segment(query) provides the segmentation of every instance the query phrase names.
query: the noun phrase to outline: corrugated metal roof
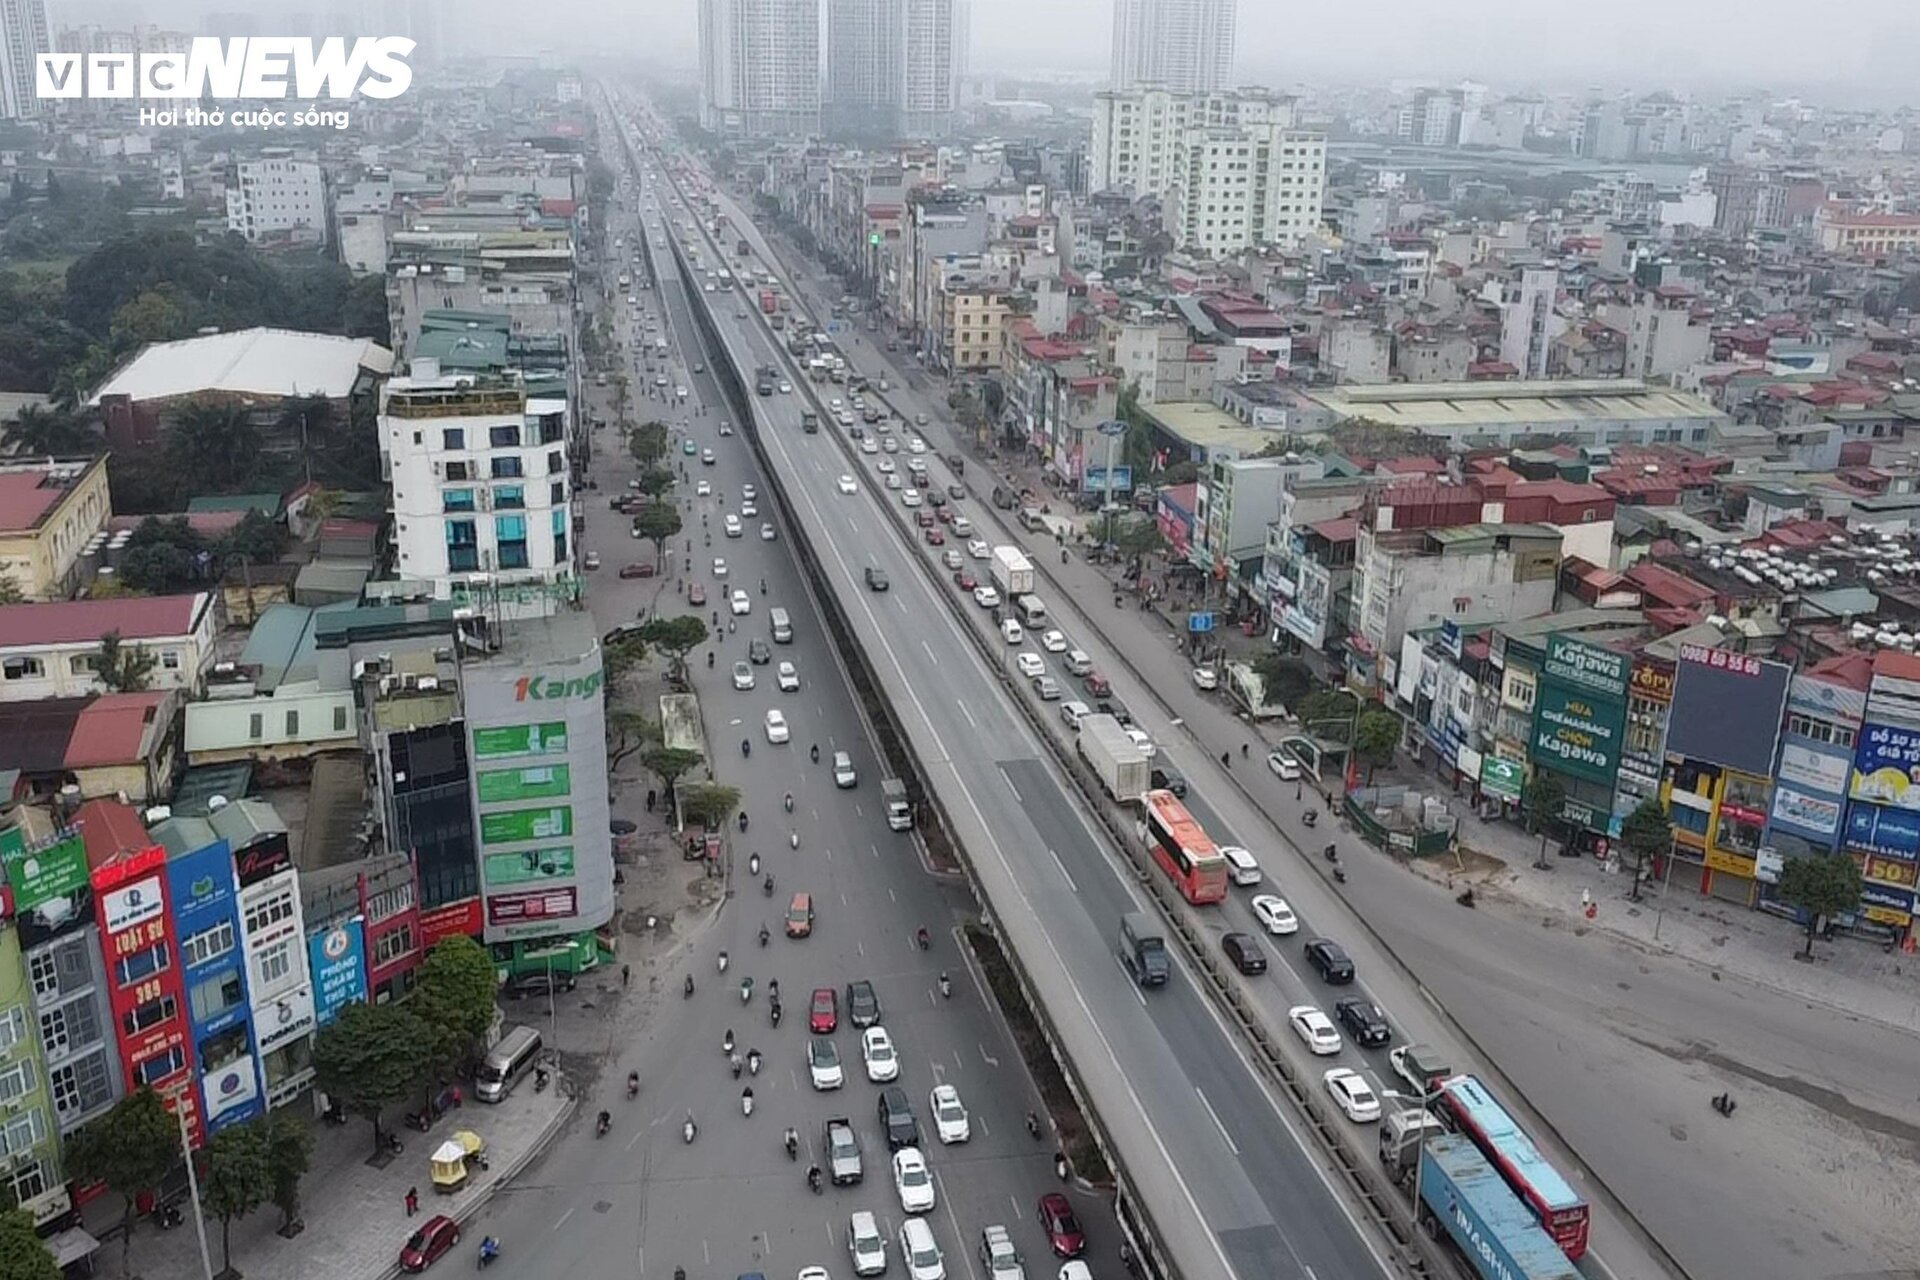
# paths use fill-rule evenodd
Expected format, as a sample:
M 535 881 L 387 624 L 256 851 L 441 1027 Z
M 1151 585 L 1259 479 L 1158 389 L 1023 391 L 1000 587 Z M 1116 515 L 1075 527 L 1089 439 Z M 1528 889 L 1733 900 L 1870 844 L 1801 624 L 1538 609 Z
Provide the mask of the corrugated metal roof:
M 110 631 L 117 631 L 125 640 L 149 640 L 189 635 L 213 599 L 207 592 L 182 595 L 41 603 L 0 606 L 0 645 L 14 647 L 95 642 Z
M 383 374 L 392 372 L 393 353 L 370 340 L 261 327 L 150 345 L 116 371 L 91 396 L 88 404 L 97 407 L 103 397 L 125 395 L 137 402 L 186 396 L 211 391 L 279 398 L 304 396 L 347 397 L 366 371 Z

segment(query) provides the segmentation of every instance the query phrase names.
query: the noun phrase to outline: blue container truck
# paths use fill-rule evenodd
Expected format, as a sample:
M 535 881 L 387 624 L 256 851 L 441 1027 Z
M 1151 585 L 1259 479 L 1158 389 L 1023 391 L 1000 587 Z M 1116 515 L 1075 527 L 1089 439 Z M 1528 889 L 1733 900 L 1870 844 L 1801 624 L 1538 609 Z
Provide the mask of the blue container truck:
M 1553 1238 L 1542 1227 L 1468 1137 L 1450 1134 L 1427 1139 L 1420 1149 L 1420 1193 L 1426 1226 L 1444 1229 L 1482 1280 L 1581 1280 L 1580 1274 Z

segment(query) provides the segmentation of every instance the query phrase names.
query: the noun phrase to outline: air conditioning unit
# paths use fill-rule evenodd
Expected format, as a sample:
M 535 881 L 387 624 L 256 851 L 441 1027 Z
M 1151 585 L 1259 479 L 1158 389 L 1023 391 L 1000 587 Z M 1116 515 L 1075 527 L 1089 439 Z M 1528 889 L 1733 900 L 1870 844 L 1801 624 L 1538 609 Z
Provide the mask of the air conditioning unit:
M 430 692 L 437 691 L 440 687 L 440 682 L 437 676 L 420 676 L 416 685 L 421 692 Z

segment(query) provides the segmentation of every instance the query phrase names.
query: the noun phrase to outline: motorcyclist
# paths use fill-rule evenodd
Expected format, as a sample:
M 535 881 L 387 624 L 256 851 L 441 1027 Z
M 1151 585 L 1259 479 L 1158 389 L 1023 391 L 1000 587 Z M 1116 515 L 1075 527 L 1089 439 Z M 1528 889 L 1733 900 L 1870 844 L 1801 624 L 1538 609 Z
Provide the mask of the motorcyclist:
M 784 804 L 785 810 L 789 813 L 793 812 L 794 802 L 793 793 L 787 792 L 784 797 Z
M 774 879 L 770 872 L 764 877 L 763 884 L 763 890 L 765 895 L 770 897 L 773 893 L 774 889 Z
M 750 756 L 751 746 L 750 739 L 743 738 L 741 745 L 743 757 Z
M 610 1130 L 611 1120 L 610 1112 L 603 1109 L 598 1113 L 596 1125 L 598 1134 L 603 1135 Z
M 947 974 L 943 970 L 938 977 L 938 986 L 943 998 L 948 998 L 951 994 L 951 982 Z
M 630 1071 L 627 1081 L 628 1095 L 630 1098 L 636 1096 L 639 1090 L 640 1084 L 640 1075 L 637 1071 Z
M 755 876 L 759 875 L 761 862 L 760 857 L 756 851 L 750 855 L 748 866 L 750 875 Z
M 809 1187 L 816 1191 L 820 1191 L 822 1180 L 822 1172 L 818 1164 L 809 1166 L 806 1176 Z
M 927 927 L 921 926 L 916 931 L 915 937 L 918 947 L 923 950 L 930 949 L 930 935 Z
M 784 1145 L 790 1159 L 797 1157 L 798 1143 L 797 1131 L 790 1126 L 786 1131 L 784 1137 Z
M 710 649 L 707 654 L 707 665 L 711 670 L 715 665 L 715 653 Z
M 820 755 L 818 744 L 816 743 L 811 745 L 810 750 L 810 758 L 813 763 L 817 763 Z
M 489 1235 L 483 1238 L 480 1247 L 480 1256 L 483 1262 L 489 1262 L 498 1256 L 500 1249 L 499 1243 L 495 1237 Z
M 763 947 L 767 945 L 770 938 L 770 932 L 768 926 L 763 923 L 760 927 L 758 935 L 759 944 Z

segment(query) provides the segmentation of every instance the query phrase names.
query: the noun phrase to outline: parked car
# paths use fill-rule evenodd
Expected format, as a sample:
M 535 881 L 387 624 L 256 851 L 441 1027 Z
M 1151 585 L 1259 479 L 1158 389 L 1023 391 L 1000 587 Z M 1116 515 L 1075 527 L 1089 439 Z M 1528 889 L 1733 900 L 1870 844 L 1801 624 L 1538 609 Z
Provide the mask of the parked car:
M 412 1273 L 421 1272 L 459 1243 L 460 1235 L 459 1224 L 450 1216 L 436 1215 L 430 1218 L 411 1234 L 400 1253 L 399 1264 L 402 1271 Z

